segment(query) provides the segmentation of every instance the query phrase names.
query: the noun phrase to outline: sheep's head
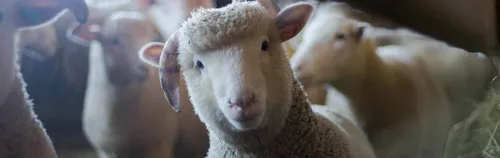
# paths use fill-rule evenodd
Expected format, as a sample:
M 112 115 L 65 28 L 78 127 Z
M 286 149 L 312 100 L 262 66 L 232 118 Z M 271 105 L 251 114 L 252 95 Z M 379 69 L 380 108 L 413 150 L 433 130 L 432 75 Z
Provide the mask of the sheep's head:
M 281 43 L 295 36 L 302 28 L 308 19 L 313 7 L 307 3 L 299 3 L 286 7 L 275 16 L 271 16 L 259 2 L 240 2 L 236 1 L 222 8 L 212 9 L 200 9 L 194 12 L 191 18 L 184 22 L 181 28 L 169 38 L 165 45 L 158 43 L 152 43 L 145 46 L 140 53 L 143 60 L 153 65 L 159 66 L 161 70 L 162 84 L 167 98 L 177 112 L 179 108 L 179 73 L 182 68 L 192 102 L 201 119 L 211 129 L 219 129 L 225 132 L 239 132 L 260 129 L 270 126 L 280 126 L 278 122 L 283 122 L 291 103 L 291 91 L 293 75 Z
M 296 76 L 305 88 L 315 85 L 336 82 L 340 76 L 347 75 L 350 73 L 359 73 L 358 69 L 363 67 L 361 60 L 363 60 L 363 55 L 360 49 L 366 46 L 362 39 L 364 26 L 360 26 L 350 20 L 338 17 L 331 19 L 323 19 L 311 21 L 304 30 L 302 42 L 293 56 L 290 61 Z
M 93 40 L 99 41 L 102 45 L 103 56 L 105 61 L 106 69 L 109 75 L 109 79 L 113 84 L 124 85 L 138 81 L 143 81 L 147 79 L 148 71 L 147 65 L 137 56 L 137 52 L 146 44 L 155 40 L 159 35 L 152 23 L 143 13 L 136 11 L 117 11 L 108 17 L 102 26 L 96 25 L 75 25 L 70 28 L 71 35 L 70 38 L 75 42 L 84 45 L 88 45 Z M 90 36 L 78 36 L 80 35 L 92 35 Z

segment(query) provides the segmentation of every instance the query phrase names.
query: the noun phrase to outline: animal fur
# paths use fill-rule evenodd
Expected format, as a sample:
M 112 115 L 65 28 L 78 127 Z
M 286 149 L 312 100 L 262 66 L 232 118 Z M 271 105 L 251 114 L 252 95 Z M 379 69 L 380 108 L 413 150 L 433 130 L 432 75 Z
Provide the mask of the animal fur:
M 239 148 L 220 139 L 218 135 L 210 134 L 210 148 L 208 153 L 209 157 L 260 157 L 264 158 L 279 157 L 306 157 L 310 158 L 317 157 L 351 157 L 348 153 L 349 149 L 346 142 L 346 137 L 336 125 L 323 115 L 313 112 L 307 98 L 304 93 L 299 83 L 295 81 L 292 90 L 292 100 L 285 124 L 276 137 L 266 144 L 262 144 L 261 148 L 255 148 L 248 146 L 247 150 Z M 301 140 L 297 140 L 299 135 Z

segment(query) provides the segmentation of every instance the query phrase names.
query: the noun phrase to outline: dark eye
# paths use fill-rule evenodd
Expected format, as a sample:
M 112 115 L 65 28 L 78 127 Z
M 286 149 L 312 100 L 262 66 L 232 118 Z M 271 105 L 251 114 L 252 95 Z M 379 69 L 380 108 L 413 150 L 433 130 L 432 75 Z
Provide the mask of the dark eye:
M 262 42 L 261 49 L 263 51 L 267 51 L 268 49 L 268 42 L 269 41 L 265 40 Z
M 339 40 L 343 40 L 345 37 L 346 36 L 342 33 L 337 33 L 335 36 L 336 39 Z
M 204 66 L 202 62 L 198 60 L 197 62 L 196 60 L 196 66 L 201 69 L 205 68 L 204 67 Z

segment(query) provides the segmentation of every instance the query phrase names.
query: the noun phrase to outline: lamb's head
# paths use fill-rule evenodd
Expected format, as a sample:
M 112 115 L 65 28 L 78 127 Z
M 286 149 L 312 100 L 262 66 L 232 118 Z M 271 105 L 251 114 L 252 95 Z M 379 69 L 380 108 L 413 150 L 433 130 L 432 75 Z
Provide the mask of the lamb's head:
M 178 95 L 179 73 L 181 67 L 192 102 L 197 113 L 209 129 L 225 132 L 242 132 L 263 129 L 269 126 L 278 126 L 282 125 L 287 114 L 291 100 L 291 92 L 293 77 L 290 66 L 282 47 L 281 43 L 293 37 L 300 31 L 307 20 L 313 8 L 309 3 L 298 3 L 285 8 L 276 16 L 271 16 L 259 1 L 245 2 L 234 1 L 234 2 L 222 8 L 212 9 L 200 9 L 194 12 L 190 18 L 182 24 L 181 28 L 169 38 L 165 45 L 158 43 L 152 43 L 145 46 L 140 53 L 144 61 L 161 68 L 162 84 L 167 97 L 175 110 L 179 109 Z
M 340 77 L 354 73 L 361 73 L 363 66 L 363 62 L 364 58 L 362 49 L 366 46 L 367 42 L 362 38 L 363 34 L 364 26 L 361 26 L 348 19 L 337 17 L 328 20 L 324 19 L 311 21 L 304 30 L 301 44 L 294 55 L 290 60 L 293 69 L 296 76 L 305 88 L 315 85 L 319 85 L 338 81 Z
M 71 28 L 72 35 L 71 39 L 76 42 L 87 46 L 93 39 L 99 41 L 102 45 L 103 51 L 103 55 L 110 82 L 114 84 L 123 85 L 147 79 L 148 71 L 147 65 L 137 56 L 137 52 L 146 44 L 155 40 L 159 35 L 151 21 L 142 13 L 137 11 L 118 11 L 111 14 L 106 20 L 102 26 L 96 25 L 77 25 Z M 92 36 L 78 36 L 81 35 L 90 35 Z

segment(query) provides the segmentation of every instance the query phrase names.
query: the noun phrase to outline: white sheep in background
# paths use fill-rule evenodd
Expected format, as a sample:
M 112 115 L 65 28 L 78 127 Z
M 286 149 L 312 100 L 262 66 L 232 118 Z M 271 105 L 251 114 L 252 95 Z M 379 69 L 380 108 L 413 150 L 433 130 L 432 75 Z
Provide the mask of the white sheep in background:
M 384 28 L 384 30 L 391 30 L 399 26 L 396 23 L 380 15 L 367 13 L 363 11 L 359 10 L 344 2 L 334 2 L 330 1 L 326 2 L 319 2 L 311 0 L 316 7 L 315 11 L 312 14 L 308 23 L 316 20 L 327 19 L 331 17 L 338 17 L 355 20 L 357 22 L 364 24 L 364 25 Z M 328 93 L 337 93 L 335 89 L 331 89 L 327 90 L 326 86 L 319 85 L 315 85 L 310 87 L 304 87 L 311 103 L 318 104 L 327 104 L 326 100 L 333 100 L 327 97 L 332 96 Z M 300 45 L 303 31 L 301 31 L 298 35 L 290 40 L 285 42 L 284 46 L 290 59 L 295 52 L 296 48 Z M 377 35 L 383 33 L 380 31 L 376 31 Z M 280 1 L 276 2 L 280 4 Z M 333 97 L 334 99 L 337 97 Z
M 44 129 L 41 123 L 37 118 L 32 109 L 32 103 L 28 99 L 28 95 L 25 90 L 25 84 L 19 71 L 19 66 L 17 57 L 16 53 L 20 50 L 15 50 L 15 34 L 17 29 L 26 26 L 24 22 L 25 15 L 20 15 L 19 7 L 36 7 L 42 5 L 47 6 L 46 2 L 50 5 L 58 4 L 64 8 L 68 8 L 72 11 L 79 22 L 84 23 L 87 17 L 87 6 L 81 1 L 71 1 L 74 3 L 67 3 L 67 1 L 50 1 L 35 2 L 24 0 L 2 0 L 0 3 L 0 37 L 2 37 L 0 44 L 0 74 L 2 74 L 2 80 L 0 83 L 0 128 L 0 157 L 11 158 L 52 158 L 57 157 L 51 142 Z
M 315 2 L 311 3 L 317 7 L 311 16 L 309 21 L 316 21 L 316 19 L 342 18 L 349 19 L 364 25 L 369 26 L 384 28 L 388 30 L 397 28 L 399 25 L 392 21 L 386 18 L 381 15 L 375 14 L 369 14 L 355 8 L 344 2 L 335 2 L 330 1 L 326 2 Z M 297 48 L 300 43 L 302 36 L 303 30 L 298 35 L 287 42 L 291 44 L 291 47 Z M 291 51 L 290 56 L 294 54 L 295 50 L 287 50 Z M 310 22 L 305 25 L 307 26 Z
M 89 77 L 86 94 L 83 119 L 85 135 L 101 158 L 116 157 L 135 157 L 160 158 L 173 157 L 174 148 L 180 136 L 185 139 L 179 141 L 193 141 L 183 143 L 193 149 L 187 151 L 195 151 L 194 156 L 204 156 L 208 147 L 208 137 L 203 125 L 193 112 L 180 116 L 171 111 L 163 95 L 158 81 L 159 77 L 154 68 L 147 65 L 138 58 L 137 53 L 142 46 L 152 41 L 159 35 L 156 31 L 151 21 L 142 12 L 118 11 L 109 16 L 102 27 L 88 28 L 82 25 L 77 26 L 72 32 L 77 35 L 81 31 L 95 31 L 95 40 L 99 41 L 100 45 L 91 45 L 91 49 L 89 68 Z M 206 144 L 204 149 L 198 149 Z M 186 127 L 185 131 L 179 130 Z
M 391 22 L 382 18 L 379 20 L 377 16 L 372 16 L 374 19 L 366 18 L 356 18 L 359 17 L 370 17 L 358 11 L 358 16 L 348 17 L 348 18 L 362 23 L 367 22 L 365 32 L 365 36 L 370 36 L 376 47 L 381 47 L 390 45 L 390 47 L 381 48 L 377 49 L 377 52 L 389 51 L 398 52 L 425 53 L 421 56 L 427 56 L 425 61 L 431 73 L 435 76 L 437 81 L 443 86 L 452 107 L 454 118 L 454 122 L 459 122 L 464 120 L 474 108 L 475 103 L 484 99 L 484 96 L 488 89 L 491 81 L 496 74 L 491 63 L 484 54 L 479 52 L 475 53 L 468 52 L 463 49 L 455 47 L 444 42 L 423 34 L 419 33 L 414 30 L 404 27 L 392 28 L 397 26 L 392 24 Z M 325 2 L 324 9 L 333 9 L 325 11 L 335 11 L 335 2 Z M 322 14 L 322 16 L 315 17 L 309 21 L 327 20 L 323 18 L 328 18 L 334 16 L 331 14 Z M 348 8 L 347 4 L 340 3 L 340 6 L 345 6 Z M 325 26 L 320 29 L 328 28 L 329 27 Z M 376 25 L 371 24 L 376 22 Z
M 143 47 L 140 53 L 143 60 L 160 68 L 161 81 L 166 97 L 176 111 L 179 111 L 179 93 L 180 71 L 181 67 L 195 111 L 209 129 L 210 143 L 208 157 L 334 157 L 351 157 L 356 154 L 349 149 L 348 136 L 336 124 L 320 113 L 313 112 L 302 89 L 300 84 L 294 77 L 281 43 L 295 36 L 306 22 L 314 7 L 306 3 L 299 3 L 286 7 L 275 16 L 269 16 L 265 8 L 257 2 L 246 2 L 234 1 L 223 8 L 211 9 L 200 9 L 194 12 L 178 31 L 168 39 L 165 45 L 161 43 L 151 43 Z
M 369 138 L 378 157 L 388 158 L 393 157 L 427 157 L 432 158 L 443 157 L 448 131 L 451 127 L 451 118 L 445 93 L 426 66 L 423 58 L 418 57 L 417 53 L 405 52 L 377 54 L 376 49 L 371 40 L 363 37 L 363 27 L 349 19 L 334 17 L 328 20 L 311 21 L 304 31 L 302 44 L 290 61 L 297 77 L 305 87 L 318 84 L 330 84 L 345 95 L 348 99 L 358 122 Z M 316 33 L 321 29 L 321 34 Z

